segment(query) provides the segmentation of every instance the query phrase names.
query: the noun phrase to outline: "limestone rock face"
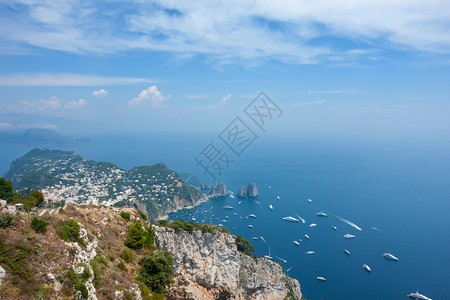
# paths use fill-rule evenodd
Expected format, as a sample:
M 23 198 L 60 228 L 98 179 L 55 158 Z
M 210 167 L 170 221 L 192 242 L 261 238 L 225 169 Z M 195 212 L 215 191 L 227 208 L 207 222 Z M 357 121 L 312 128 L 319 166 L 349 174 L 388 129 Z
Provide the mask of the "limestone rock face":
M 247 196 L 250 197 L 257 197 L 258 195 L 258 191 L 255 183 L 254 182 L 250 182 L 247 187 Z
M 247 195 L 246 188 L 245 186 L 241 186 L 242 187 L 238 190 L 237 194 L 237 197 L 241 198 L 245 198 Z
M 0 199 L 0 207 L 3 207 L 7 205 L 7 201 L 5 200 Z
M 213 198 L 222 197 L 227 195 L 226 185 L 222 182 L 218 182 L 215 186 L 210 189 L 210 197 Z
M 1 283 L 6 274 L 6 272 L 0 265 L 0 286 L 1 284 Z
M 302 299 L 299 282 L 284 275 L 280 265 L 270 260 L 263 258 L 254 259 L 238 251 L 235 244 L 235 237 L 229 234 L 218 232 L 214 235 L 196 230 L 191 234 L 183 231 L 176 233 L 173 229 L 154 226 L 156 234 L 155 243 L 157 247 L 170 251 L 173 256 L 174 282 L 166 294 L 166 299 L 186 299 L 195 300 L 218 299 L 284 299 L 289 292 L 296 299 Z

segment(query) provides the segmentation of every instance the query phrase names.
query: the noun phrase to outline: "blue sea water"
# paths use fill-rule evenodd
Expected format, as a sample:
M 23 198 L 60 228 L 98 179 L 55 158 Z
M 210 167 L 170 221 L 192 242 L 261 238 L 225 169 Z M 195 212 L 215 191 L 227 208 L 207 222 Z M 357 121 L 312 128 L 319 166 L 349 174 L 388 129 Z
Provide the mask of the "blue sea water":
M 434 299 L 450 299 L 448 284 L 450 273 L 450 162 L 449 148 L 438 143 L 426 143 L 399 141 L 383 141 L 297 140 L 269 138 L 249 148 L 242 157 L 236 160 L 222 177 L 228 189 L 236 193 L 239 187 L 253 181 L 258 185 L 259 195 L 256 199 L 218 198 L 193 209 L 171 214 L 171 219 L 197 220 L 201 222 L 225 225 L 234 234 L 240 234 L 254 244 L 257 256 L 270 255 L 283 264 L 289 275 L 299 280 L 305 297 L 315 299 L 407 299 L 406 294 L 417 291 Z M 126 169 L 162 161 L 177 171 L 194 173 L 205 183 L 210 184 L 193 162 L 193 158 L 209 141 L 208 137 L 135 137 L 97 137 L 92 144 L 69 148 L 88 158 L 99 161 L 110 161 Z M 1 147 L 0 172 L 6 172 L 11 161 L 27 152 L 31 147 L 12 147 Z M 381 255 L 385 252 L 390 252 L 400 258 L 398 262 L 388 260 Z M 305 219 L 307 223 L 283 221 L 286 216 Z M 349 220 L 360 227 L 361 232 L 338 218 Z M 364 263 L 372 268 L 371 274 L 361 268 Z M 326 212 L 329 217 L 317 217 L 318 210 Z M 343 239 L 345 233 L 356 235 L 355 239 Z M 317 281 L 316 276 L 327 277 L 327 282 Z M 305 255 L 308 250 L 316 251 L 315 255 Z M 222 209 L 226 205 L 233 206 L 232 210 Z M 344 248 L 351 252 L 350 256 L 344 254 Z M 310 223 L 317 223 L 317 227 L 309 228 Z M 292 242 L 300 239 L 300 247 Z M 307 203 L 306 198 L 312 198 L 312 203 Z M 247 218 L 252 213 L 258 218 Z M 308 234 L 311 239 L 305 239 L 303 234 Z M 274 210 L 269 210 L 269 204 L 273 204 Z M 263 236 L 258 241 L 251 238 Z

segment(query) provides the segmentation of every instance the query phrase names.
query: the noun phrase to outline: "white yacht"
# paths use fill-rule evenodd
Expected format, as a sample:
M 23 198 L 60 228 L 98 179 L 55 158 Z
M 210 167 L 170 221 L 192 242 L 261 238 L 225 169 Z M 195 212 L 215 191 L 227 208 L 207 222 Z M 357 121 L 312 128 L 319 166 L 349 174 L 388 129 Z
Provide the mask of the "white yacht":
M 224 209 L 233 209 L 233 207 L 231 206 L 226 205 L 228 206 L 223 206 Z
M 259 238 L 257 237 L 252 237 L 253 240 L 259 240 Z
M 318 225 L 314 223 L 313 223 L 308 226 L 310 227 L 314 227 Z
M 347 233 L 347 235 L 346 233 L 343 237 L 347 239 L 354 238 L 357 236 L 353 235 Z
M 362 264 L 364 265 L 362 267 L 369 272 L 371 272 L 371 271 L 370 267 L 366 264 Z
M 263 257 L 268 259 L 273 260 L 273 257 L 272 257 L 268 255 L 264 255 Z
M 315 254 L 315 251 L 307 251 L 306 254 L 308 255 Z
M 250 214 L 249 217 L 256 218 L 256 215 L 252 214 Z
M 345 254 L 350 255 L 351 253 L 346 249 L 344 250 Z
M 307 234 L 303 235 L 305 236 L 305 238 L 309 239 L 310 238 Z
M 327 217 L 328 215 L 322 211 L 318 212 L 315 214 L 318 216 Z
M 320 276 L 315 278 L 318 278 L 316 279 L 322 281 L 326 281 L 327 279 L 323 277 Z
M 249 228 L 254 228 L 254 226 L 252 225 L 248 225 Z
M 277 196 L 277 199 L 280 200 L 280 196 Z
M 390 253 L 384 253 L 383 256 L 389 259 L 396 261 L 400 260 L 399 259 Z
M 411 293 L 407 296 L 409 297 L 417 299 L 428 300 L 432 300 L 432 299 L 427 297 L 422 294 L 420 294 L 417 290 L 415 293 Z
M 271 203 L 269 206 L 269 207 L 272 211 L 273 209 L 273 207 Z
M 312 200 L 311 199 L 307 199 L 308 202 L 311 203 L 312 203 Z
M 237 213 L 234 213 L 235 216 L 237 216 Z
M 281 219 L 288 221 L 295 222 L 299 222 L 299 220 L 295 218 L 291 217 L 293 216 L 287 216 L 289 217 L 284 217 Z
M 301 244 L 297 241 L 294 241 L 292 242 L 296 245 L 300 245 Z
M 332 226 L 333 229 L 336 230 L 337 230 L 337 227 L 336 226 Z

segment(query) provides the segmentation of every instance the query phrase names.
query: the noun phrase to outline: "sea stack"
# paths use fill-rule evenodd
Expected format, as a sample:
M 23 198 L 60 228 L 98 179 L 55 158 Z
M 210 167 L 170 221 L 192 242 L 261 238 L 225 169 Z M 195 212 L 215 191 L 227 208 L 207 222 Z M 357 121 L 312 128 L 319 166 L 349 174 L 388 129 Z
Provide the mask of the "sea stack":
M 254 182 L 250 182 L 247 187 L 247 191 L 246 189 L 247 195 L 249 197 L 257 197 L 258 195 L 258 191 L 255 183 Z
M 244 186 L 240 186 L 242 187 L 238 190 L 237 195 L 237 197 L 241 198 L 245 198 L 247 195 L 246 191 L 246 187 Z
M 211 198 L 213 198 L 222 197 L 227 195 L 226 185 L 222 182 L 218 182 L 215 186 L 210 189 L 210 194 Z

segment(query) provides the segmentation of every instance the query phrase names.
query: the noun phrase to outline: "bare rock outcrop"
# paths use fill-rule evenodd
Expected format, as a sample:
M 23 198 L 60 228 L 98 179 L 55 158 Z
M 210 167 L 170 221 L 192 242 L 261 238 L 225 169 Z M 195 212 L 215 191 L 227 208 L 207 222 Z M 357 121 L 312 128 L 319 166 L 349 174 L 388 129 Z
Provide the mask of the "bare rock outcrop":
M 245 198 L 247 195 L 246 188 L 245 186 L 241 186 L 242 187 L 238 190 L 237 194 L 237 197 L 241 198 Z
M 284 299 L 288 294 L 293 299 L 302 299 L 299 282 L 285 275 L 280 265 L 266 258 L 254 259 L 238 251 L 235 242 L 235 237 L 229 234 L 218 232 L 214 235 L 196 230 L 191 234 L 183 231 L 176 233 L 173 229 L 154 226 L 156 234 L 155 242 L 158 247 L 170 251 L 173 256 L 174 282 L 166 293 L 167 299 L 186 299 L 195 300 L 218 299 Z
M 257 197 L 258 195 L 258 191 L 255 183 L 254 182 L 250 182 L 247 187 L 247 196 L 250 197 Z
M 218 182 L 215 186 L 210 189 L 210 197 L 213 198 L 222 197 L 227 195 L 226 185 L 222 182 Z

